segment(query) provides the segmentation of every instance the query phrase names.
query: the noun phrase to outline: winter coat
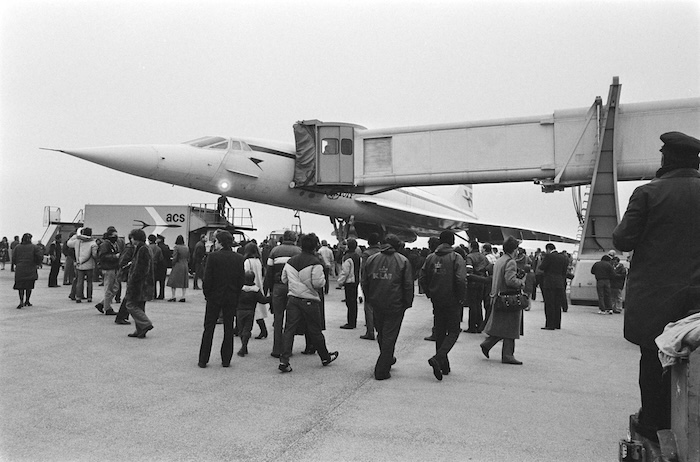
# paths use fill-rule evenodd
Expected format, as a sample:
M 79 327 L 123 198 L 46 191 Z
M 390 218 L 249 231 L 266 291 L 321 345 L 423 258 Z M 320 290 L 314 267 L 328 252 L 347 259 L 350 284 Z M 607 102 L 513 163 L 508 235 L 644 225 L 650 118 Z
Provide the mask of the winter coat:
M 244 260 L 241 255 L 229 249 L 222 249 L 218 251 L 210 253 L 205 264 L 204 275 L 202 286 L 203 293 L 207 301 L 219 304 L 225 304 L 232 301 L 235 303 L 244 284 Z
M 567 257 L 557 252 L 555 251 L 545 254 L 540 265 L 539 264 L 538 271 L 543 271 L 542 282 L 542 289 L 562 289 L 566 287 L 566 280 L 568 269 L 568 261 Z
M 614 269 L 611 263 L 607 261 L 600 260 L 592 265 L 590 272 L 595 276 L 596 280 L 607 280 L 612 281 L 615 277 Z
M 283 268 L 281 276 L 281 282 L 288 285 L 288 295 L 304 299 L 312 299 L 320 302 L 321 300 L 319 293 L 325 285 L 325 277 L 322 264 L 317 256 L 303 252 L 302 253 L 289 259 Z
M 269 302 L 269 297 L 265 297 L 257 286 L 253 284 L 254 285 L 245 285 L 243 286 L 238 299 L 237 311 L 255 311 L 258 304 L 263 304 Z
M 92 236 L 85 236 L 77 234 L 69 239 L 68 246 L 75 250 L 76 269 L 85 271 L 86 270 L 91 270 L 95 268 L 98 251 L 98 247 L 96 242 Z
M 34 281 L 38 279 L 37 266 L 42 263 L 43 257 L 40 248 L 33 244 L 29 243 L 25 244 L 18 244 L 13 250 L 12 260 L 15 265 L 15 282 L 30 281 Z
M 427 257 L 421 270 L 422 287 L 424 288 L 426 296 L 432 300 L 434 306 L 461 306 L 461 301 L 465 298 L 466 286 L 466 266 L 463 258 L 448 244 L 440 244 L 435 251 Z
M 134 256 L 130 263 L 125 299 L 136 302 L 148 301 L 154 299 L 155 287 L 154 271 L 152 257 L 151 253 L 147 245 L 140 243 L 135 247 Z
M 624 319 L 624 336 L 628 341 L 649 349 L 656 349 L 655 338 L 662 333 L 665 326 L 687 316 L 691 311 L 700 309 L 700 241 L 697 236 L 700 231 L 700 171 L 690 168 L 684 168 L 671 171 L 634 190 L 623 218 L 613 232 L 613 244 L 620 251 L 633 251 L 628 277 Z
M 339 285 L 352 284 L 357 284 L 360 280 L 360 255 L 355 251 L 348 251 L 342 256 L 341 271 L 337 281 Z
M 99 266 L 101 270 L 115 270 L 119 268 L 119 251 L 116 243 L 112 244 L 108 239 L 104 239 L 100 245 L 98 251 L 98 256 Z
M 620 264 L 614 267 L 614 271 L 615 277 L 611 281 L 611 288 L 614 289 L 620 289 L 620 290 L 624 288 L 627 276 L 627 270 L 624 265 Z
M 188 265 L 189 253 L 189 249 L 184 245 L 176 244 L 173 249 L 172 262 L 172 267 L 166 286 L 173 288 L 187 288 L 189 283 L 189 269 Z
M 369 257 L 365 265 L 365 271 L 362 277 L 362 287 L 366 297 L 375 311 L 380 311 L 386 313 L 396 313 L 406 310 L 412 306 L 414 295 L 414 284 L 410 262 L 390 245 L 384 245 L 379 252 Z
M 244 262 L 244 271 L 252 271 L 255 275 L 254 283 L 260 290 L 262 293 L 264 285 L 264 280 L 261 260 L 257 258 L 247 258 Z M 267 318 L 269 314 L 268 306 L 264 303 L 257 303 L 255 311 L 255 320 Z
M 283 241 L 281 245 L 274 247 L 270 252 L 266 263 L 267 265 L 267 269 L 265 277 L 265 288 L 270 289 L 274 286 L 272 285 L 282 283 L 281 278 L 282 271 L 288 260 L 294 256 L 301 254 L 301 248 L 295 245 L 290 241 Z
M 505 254 L 496 261 L 493 271 L 493 277 L 490 294 L 492 307 L 495 299 L 498 293 L 515 289 L 522 289 L 525 284 L 525 278 L 517 278 L 517 263 L 509 254 Z M 487 334 L 495 337 L 513 339 L 519 339 L 522 328 L 522 310 L 507 312 L 492 309 L 484 331 Z

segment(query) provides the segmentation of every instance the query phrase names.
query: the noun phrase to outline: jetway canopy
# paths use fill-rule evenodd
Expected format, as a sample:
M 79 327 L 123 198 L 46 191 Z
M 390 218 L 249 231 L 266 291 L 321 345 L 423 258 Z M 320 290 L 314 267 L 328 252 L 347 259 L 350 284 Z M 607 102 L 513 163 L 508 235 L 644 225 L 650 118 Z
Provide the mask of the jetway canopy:
M 329 122 L 325 123 L 318 120 L 299 121 L 294 126 L 296 149 L 296 156 L 293 183 L 294 187 L 319 187 L 323 189 L 335 189 L 339 186 L 346 187 L 353 187 L 355 180 L 354 173 L 355 159 L 355 128 L 364 128 L 353 124 Z

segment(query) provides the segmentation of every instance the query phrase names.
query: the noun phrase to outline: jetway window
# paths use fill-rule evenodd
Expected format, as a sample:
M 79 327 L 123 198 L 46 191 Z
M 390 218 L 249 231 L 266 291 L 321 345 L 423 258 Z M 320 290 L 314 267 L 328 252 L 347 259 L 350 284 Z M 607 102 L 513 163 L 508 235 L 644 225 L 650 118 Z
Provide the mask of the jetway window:
M 368 173 L 391 173 L 393 168 L 392 153 L 392 137 L 364 139 L 364 170 Z
M 322 141 L 322 153 L 328 155 L 338 155 L 338 139 L 330 138 L 324 138 Z
M 351 139 L 343 138 L 341 141 L 341 154 L 346 155 L 352 155 L 353 153 L 353 142 Z

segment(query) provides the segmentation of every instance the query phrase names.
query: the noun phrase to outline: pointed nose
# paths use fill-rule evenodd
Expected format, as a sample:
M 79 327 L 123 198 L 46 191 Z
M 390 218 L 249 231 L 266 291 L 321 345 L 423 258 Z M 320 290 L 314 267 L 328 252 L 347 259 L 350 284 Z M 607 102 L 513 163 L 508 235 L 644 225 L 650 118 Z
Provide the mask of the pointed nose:
M 155 171 L 158 164 L 158 152 L 153 146 L 147 145 L 126 145 L 124 146 L 113 146 L 60 150 L 60 151 L 75 157 L 113 169 L 143 177 L 150 177 Z

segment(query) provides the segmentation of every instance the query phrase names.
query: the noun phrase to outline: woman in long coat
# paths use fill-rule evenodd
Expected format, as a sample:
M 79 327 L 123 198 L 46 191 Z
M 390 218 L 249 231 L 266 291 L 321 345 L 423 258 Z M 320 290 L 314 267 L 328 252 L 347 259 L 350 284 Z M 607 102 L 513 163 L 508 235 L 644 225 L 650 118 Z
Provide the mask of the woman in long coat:
M 0 269 L 5 270 L 5 263 L 9 261 L 9 243 L 7 237 L 3 237 L 0 243 Z
M 13 249 L 12 261 L 15 263 L 15 278 L 14 289 L 19 291 L 20 302 L 16 309 L 20 309 L 24 306 L 33 306 L 30 302 L 31 293 L 34 288 L 35 282 L 38 278 L 37 266 L 43 261 L 43 255 L 39 248 L 31 243 L 32 235 L 26 232 L 22 237 L 21 243 Z
M 255 275 L 255 285 L 257 286 L 261 293 L 263 293 L 263 267 L 258 246 L 253 242 L 249 242 L 244 249 L 244 271 L 252 271 Z M 264 319 L 269 315 L 267 304 L 257 303 L 255 310 L 254 318 L 260 329 L 260 334 L 255 338 L 260 339 L 267 338 L 268 334 Z
M 520 337 L 522 326 L 522 310 L 505 312 L 496 310 L 493 305 L 498 294 L 503 291 L 522 289 L 525 283 L 525 278 L 517 276 L 518 271 L 514 255 L 519 245 L 519 241 L 509 236 L 503 244 L 504 254 L 495 262 L 493 270 L 493 277 L 490 295 L 492 308 L 484 332 L 489 336 L 480 345 L 484 355 L 488 358 L 490 349 L 503 339 L 502 356 L 502 363 L 519 365 L 523 363 L 514 358 L 515 340 Z
M 182 235 L 179 235 L 176 239 L 172 254 L 172 268 L 166 285 L 172 289 L 172 296 L 167 302 L 176 302 L 176 288 L 182 288 L 182 298 L 178 300 L 181 302 L 185 302 L 186 292 L 189 282 L 189 270 L 188 266 L 189 254 L 189 249 L 184 244 L 184 239 Z

